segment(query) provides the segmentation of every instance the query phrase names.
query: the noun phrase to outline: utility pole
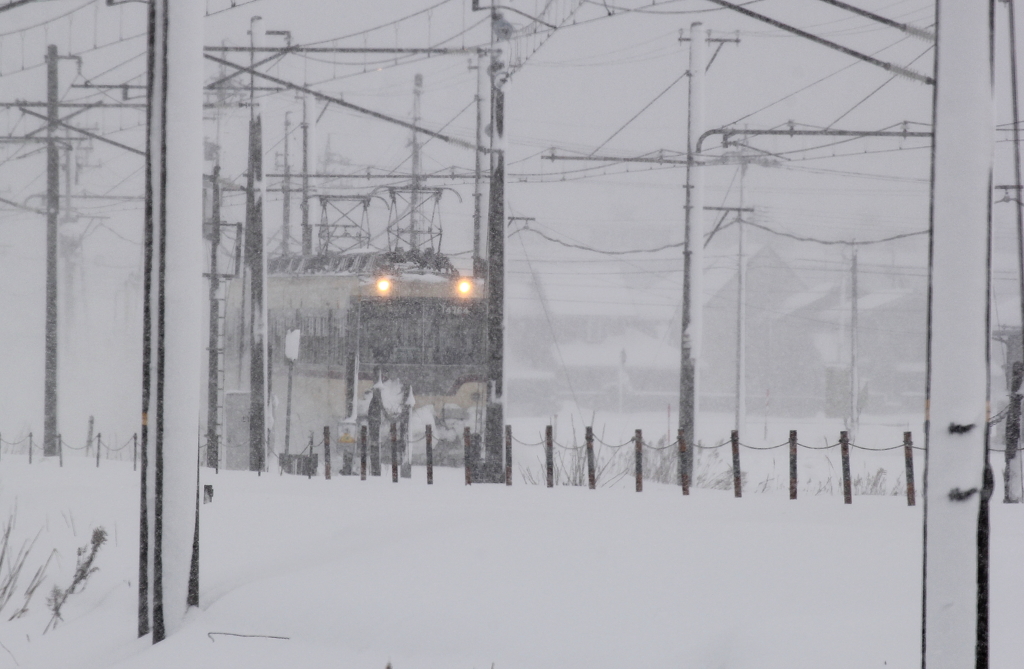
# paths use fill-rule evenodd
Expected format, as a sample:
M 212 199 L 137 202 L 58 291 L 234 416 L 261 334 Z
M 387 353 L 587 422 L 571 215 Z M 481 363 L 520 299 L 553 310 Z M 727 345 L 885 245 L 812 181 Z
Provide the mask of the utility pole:
M 409 240 L 410 248 L 418 250 L 420 245 L 418 216 L 421 163 L 420 147 L 417 130 L 420 120 L 422 87 L 423 81 L 422 75 L 417 73 L 414 78 L 414 91 L 413 114 L 412 146 L 411 169 L 412 178 L 410 194 L 409 225 Z
M 855 436 L 858 426 L 859 408 L 859 388 L 858 361 L 857 357 L 858 349 L 858 281 L 857 248 L 855 244 L 852 248 L 851 277 L 851 304 L 850 327 L 850 418 L 848 428 L 850 441 L 855 441 Z
M 301 186 L 302 192 L 301 210 L 302 218 L 302 255 L 307 256 L 312 256 L 312 230 L 309 219 L 309 177 L 311 170 L 310 142 L 313 99 L 306 95 L 302 98 L 302 109 L 303 115 L 302 126 L 302 158 L 303 170 Z
M 476 108 L 476 130 L 475 137 L 476 141 L 474 179 L 474 193 L 473 264 L 473 277 L 480 277 L 484 275 L 484 269 L 481 259 L 482 188 L 483 137 L 484 117 L 484 102 L 483 93 L 486 79 L 486 69 L 484 65 L 485 50 L 477 50 L 476 72 L 477 76 L 477 89 L 475 98 Z
M 210 246 L 209 281 L 209 310 L 207 404 L 207 466 L 216 469 L 219 464 L 219 437 L 217 429 L 220 390 L 218 381 L 220 364 L 219 341 L 220 310 L 217 295 L 219 287 L 218 254 L 221 238 L 220 228 L 221 218 L 220 163 L 213 167 L 212 184 L 212 211 L 209 236 Z
M 993 487 L 993 473 L 989 463 L 989 372 L 991 360 L 990 324 L 992 239 L 991 215 L 994 127 L 992 3 L 937 0 L 933 127 L 934 133 L 930 212 L 929 297 L 926 392 L 922 630 L 922 666 L 928 669 L 981 668 L 989 667 L 989 501 Z
M 505 153 L 504 102 L 508 77 L 508 71 L 501 52 L 492 47 L 489 71 L 491 82 L 490 189 L 489 193 L 487 249 L 488 254 L 487 269 L 487 392 L 484 434 L 485 459 L 484 472 L 485 480 L 497 482 L 501 473 L 504 425 L 504 392 L 503 385 L 504 357 L 505 223 Z M 495 39 L 494 27 L 499 17 L 496 10 L 491 8 L 491 40 Z
M 283 187 L 283 206 L 281 252 L 282 256 L 288 256 L 290 252 L 290 237 L 291 183 L 289 142 L 290 130 L 290 112 L 285 112 L 284 127 L 284 147 L 283 166 L 284 170 Z
M 59 446 L 57 442 L 58 423 L 57 366 L 58 359 L 57 306 L 57 261 L 59 201 L 59 151 L 56 135 L 58 127 L 58 58 L 56 45 L 48 45 L 46 58 L 47 78 L 47 165 L 46 292 L 45 317 L 44 423 L 44 435 L 43 452 L 45 456 L 57 456 Z
M 1013 130 L 1014 168 L 1017 195 L 1015 199 L 1019 290 L 1022 330 L 1024 337 L 1024 204 L 1021 200 L 1024 195 L 1022 190 L 1020 118 L 1018 85 L 1015 12 L 1013 1 L 1006 2 L 1008 13 L 1007 19 L 1010 49 L 1010 64 Z M 1011 408 L 1007 421 L 1007 438 L 1005 456 L 1004 481 L 1004 503 L 1020 503 L 1022 499 L 1024 481 L 1019 444 L 1020 422 L 1020 399 L 1019 390 L 1020 382 L 1019 374 L 1015 381 L 1016 387 L 1012 388 L 1010 396 Z M 1010 417 L 1016 412 L 1016 428 L 1017 438 L 1010 442 Z
M 697 163 L 697 141 L 703 132 L 704 122 L 704 91 L 707 31 L 699 21 L 691 25 L 689 57 L 689 79 L 687 133 L 684 280 L 682 319 L 679 406 L 679 427 L 689 447 L 686 468 L 692 472 L 692 454 L 695 441 L 695 422 L 698 403 L 698 365 L 701 349 L 703 281 L 703 212 L 704 180 L 703 171 Z
M 262 116 L 254 97 L 254 76 L 250 75 L 250 107 L 249 150 L 246 193 L 246 258 L 249 271 L 250 291 L 250 388 L 249 433 L 249 469 L 260 473 L 264 468 L 266 453 L 267 347 L 266 332 L 267 318 L 265 296 L 266 263 L 263 228 L 262 130 Z M 251 42 L 254 49 L 262 46 L 265 33 L 261 17 L 253 17 L 251 24 Z
M 746 262 L 744 252 L 744 244 L 745 230 L 742 211 L 744 196 L 745 175 L 747 167 L 746 163 L 742 163 L 740 167 L 740 204 L 741 212 L 737 219 L 738 236 L 737 257 L 737 320 L 736 343 L 735 404 L 735 430 L 742 435 L 744 431 L 746 408 L 746 380 L 745 376 L 746 364 L 745 334 L 746 316 Z M 701 237 L 700 245 L 703 245 Z

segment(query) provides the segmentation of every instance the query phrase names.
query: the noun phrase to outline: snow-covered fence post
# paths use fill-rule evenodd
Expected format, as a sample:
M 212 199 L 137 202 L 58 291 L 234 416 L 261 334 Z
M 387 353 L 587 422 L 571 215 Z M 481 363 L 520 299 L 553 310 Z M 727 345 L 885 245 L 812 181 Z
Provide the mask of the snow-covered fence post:
M 511 425 L 506 424 L 505 429 L 505 481 L 507 486 L 512 486 L 512 438 Z
M 678 457 L 679 477 L 683 495 L 689 495 L 690 489 L 690 479 L 689 470 L 687 466 L 687 445 L 685 437 L 685 432 L 683 428 L 679 428 L 677 432 Z
M 393 420 L 390 424 L 391 464 L 393 482 L 397 484 L 399 477 L 398 447 L 397 424 Z
M 596 474 L 594 457 L 593 438 L 593 431 L 592 426 L 585 427 L 585 437 L 586 453 L 588 477 L 588 485 L 591 490 L 596 489 Z
M 798 479 L 797 456 L 798 443 L 797 442 L 797 430 L 790 430 L 789 435 L 789 468 L 790 480 L 789 491 L 791 500 L 796 500 L 798 493 Z
M 850 469 L 849 442 L 847 431 L 841 431 L 839 441 L 841 449 L 842 470 L 844 501 L 845 504 L 852 504 L 852 493 Z
M 742 495 L 742 479 L 740 466 L 739 443 L 739 436 L 737 430 L 731 430 L 731 437 L 732 463 L 734 489 L 734 496 L 739 499 Z
M 936 1 L 935 83 L 933 121 L 927 360 L 924 517 L 923 665 L 930 669 L 988 666 L 989 544 L 989 502 L 994 478 L 988 461 L 990 408 L 992 227 L 991 218 L 995 109 L 993 94 L 993 2 Z
M 331 458 L 330 454 L 331 448 L 331 439 L 329 426 L 324 426 L 323 431 L 324 456 L 325 468 L 325 480 L 331 480 Z
M 552 488 L 554 481 L 553 445 L 553 433 L 551 425 L 547 425 L 545 432 L 545 454 L 546 476 L 546 484 L 548 488 Z
M 99 468 L 100 464 L 100 457 L 102 449 L 102 437 L 101 433 L 97 433 L 96 442 L 96 467 Z
M 433 455 L 432 432 L 432 426 L 428 424 L 425 427 L 425 443 L 426 457 L 427 479 L 427 485 L 433 485 Z
M 365 481 L 367 476 L 367 447 L 368 431 L 367 426 L 363 425 L 360 428 L 360 480 Z
M 643 453 L 642 449 L 643 445 L 642 434 L 642 430 L 638 429 L 635 432 L 634 442 L 635 448 L 635 486 L 636 492 L 642 492 L 643 488 Z
M 904 450 L 906 473 L 906 482 L 908 506 L 914 506 L 916 503 L 916 495 L 914 475 L 912 433 L 905 430 L 903 444 Z
M 465 480 L 465 485 L 471 485 L 472 479 L 472 474 L 471 469 L 472 465 L 471 452 L 471 436 L 470 429 L 468 426 L 464 428 L 464 458 Z

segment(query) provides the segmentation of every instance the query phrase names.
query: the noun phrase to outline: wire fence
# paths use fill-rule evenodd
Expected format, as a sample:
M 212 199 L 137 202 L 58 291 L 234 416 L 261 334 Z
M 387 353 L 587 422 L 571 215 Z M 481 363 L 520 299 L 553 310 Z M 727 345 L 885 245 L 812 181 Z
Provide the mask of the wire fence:
M 793 430 L 790 439 L 781 443 L 760 445 L 740 441 L 737 433 L 714 444 L 680 442 L 663 437 L 656 442 L 644 439 L 640 430 L 631 438 L 618 443 L 606 441 L 587 427 L 587 437 L 581 444 L 574 435 L 572 443 L 558 441 L 549 425 L 536 441 L 523 441 L 509 425 L 499 454 L 503 462 L 493 462 L 495 454 L 482 448 L 480 435 L 446 433 L 446 439 L 433 439 L 425 429 L 413 435 L 406 426 L 404 437 L 395 442 L 404 478 L 410 477 L 405 471 L 412 463 L 412 448 L 446 445 L 449 459 L 427 456 L 428 469 L 434 464 L 465 467 L 467 484 L 479 479 L 511 484 L 514 450 L 542 448 L 542 456 L 520 454 L 518 464 L 522 481 L 542 485 L 612 485 L 627 477 L 634 477 L 639 492 L 645 479 L 681 485 L 686 493 L 688 486 L 734 490 L 737 497 L 750 488 L 749 471 L 742 468 L 742 452 L 767 453 L 787 448 L 790 462 L 789 483 L 792 498 L 796 499 L 798 482 L 806 492 L 815 482 L 798 479 L 798 451 L 817 451 L 825 454 L 829 475 L 827 481 L 818 483 L 815 493 L 837 493 L 841 489 L 847 504 L 855 494 L 905 494 L 912 506 L 916 495 L 913 453 L 925 452 L 925 447 L 914 445 L 910 432 L 904 432 L 904 442 L 879 446 L 862 445 L 849 440 L 843 431 L 838 441 L 815 446 L 798 440 Z M 384 423 L 367 445 L 365 427 L 359 440 L 346 433 L 328 442 L 311 437 L 298 452 L 279 453 L 270 444 L 264 453 L 264 467 L 267 472 L 274 463 L 279 472 L 315 476 L 322 461 L 343 475 L 357 474 L 356 460 L 367 457 L 368 445 L 377 450 L 368 456 L 373 460 L 374 475 L 380 475 L 381 464 L 391 464 L 391 439 Z M 100 431 L 94 434 L 90 434 L 83 442 L 72 443 L 57 434 L 55 449 L 47 449 L 32 431 L 11 440 L 0 434 L 0 456 L 27 455 L 30 463 L 56 454 L 62 467 L 65 456 L 94 458 L 98 468 L 104 460 L 132 460 L 137 467 L 140 443 L 137 433 L 124 440 L 105 440 Z M 884 493 L 880 493 L 886 469 L 879 467 L 875 473 L 851 473 L 851 451 L 867 453 L 888 453 L 902 449 L 905 470 L 897 473 L 902 480 Z M 768 477 L 754 488 L 759 492 L 769 489 L 769 479 L 776 488 L 782 487 L 784 477 Z M 210 465 L 209 443 L 200 442 L 200 465 Z M 226 447 L 219 442 L 215 467 L 224 468 Z M 531 471 L 528 459 L 534 456 L 542 467 L 540 476 Z M 835 452 L 841 459 L 841 471 L 830 458 Z M 1007 449 L 988 447 L 989 453 L 1005 453 Z M 721 448 L 729 446 L 732 455 L 720 456 Z M 336 463 L 325 450 L 325 443 L 330 444 Z M 997 414 L 991 424 L 1003 417 Z

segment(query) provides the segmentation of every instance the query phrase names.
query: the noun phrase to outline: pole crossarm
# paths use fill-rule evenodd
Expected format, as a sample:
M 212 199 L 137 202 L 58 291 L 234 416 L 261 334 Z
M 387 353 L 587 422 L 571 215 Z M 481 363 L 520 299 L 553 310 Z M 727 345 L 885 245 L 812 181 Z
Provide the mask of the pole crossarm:
M 892 20 L 838 0 L 819 0 L 822 2 L 840 8 L 902 31 L 910 35 L 927 40 L 934 41 L 935 37 L 933 33 L 921 28 Z
M 893 74 L 907 77 L 929 85 L 934 85 L 935 79 L 892 63 L 886 62 L 841 45 L 795 27 L 789 25 L 725 0 L 708 0 L 712 3 L 737 12 L 754 19 L 768 24 L 845 54 L 877 66 Z
M 705 131 L 697 140 L 695 152 L 700 154 L 703 141 L 710 136 L 719 135 L 723 136 L 723 142 L 727 142 L 730 137 L 739 135 L 744 136 L 816 136 L 876 137 L 898 137 L 902 138 L 917 137 L 932 137 L 932 133 L 928 131 L 889 130 L 867 131 L 835 129 L 806 130 L 788 129 L 769 129 L 757 130 L 733 128 L 716 128 Z
M 381 48 L 359 47 L 306 47 L 298 45 L 294 46 L 274 47 L 218 46 L 204 46 L 204 52 L 225 53 L 231 52 L 254 53 L 270 53 L 282 55 L 289 53 L 337 53 L 404 54 L 453 55 L 460 55 L 479 52 L 484 47 L 441 48 L 435 47 L 409 48 Z
M 325 102 L 332 103 L 405 128 L 419 132 L 457 146 L 474 150 L 478 149 L 474 144 L 451 136 L 436 132 L 364 107 L 347 102 L 339 98 L 327 95 L 306 87 L 255 70 L 209 54 L 204 54 L 205 58 L 214 62 L 231 67 L 241 72 L 245 72 L 293 90 L 305 93 Z
M 143 151 L 80 128 L 59 120 L 54 120 L 55 124 L 65 128 L 79 133 L 88 137 L 114 146 L 138 155 L 143 156 L 147 154 Z M 32 111 L 28 109 L 19 107 L 21 112 L 44 120 L 48 120 L 46 116 Z

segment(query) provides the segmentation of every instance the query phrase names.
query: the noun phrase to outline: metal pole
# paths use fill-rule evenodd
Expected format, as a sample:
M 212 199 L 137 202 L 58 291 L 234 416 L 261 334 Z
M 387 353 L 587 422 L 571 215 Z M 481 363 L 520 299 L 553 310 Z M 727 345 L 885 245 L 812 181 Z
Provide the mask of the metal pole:
M 688 446 L 685 437 L 684 431 L 681 427 L 677 432 L 677 437 L 679 453 L 679 458 L 680 480 L 683 495 L 689 495 L 690 491 L 690 472 L 687 466 L 688 458 Z
M 329 426 L 324 426 L 323 431 L 324 460 L 325 468 L 325 480 L 331 480 L 331 439 Z
M 44 423 L 43 456 L 57 455 L 56 439 L 58 416 L 57 363 L 58 357 L 57 286 L 58 262 L 57 258 L 59 201 L 59 153 L 56 135 L 59 126 L 58 63 L 57 47 L 49 44 L 46 56 L 47 78 L 47 173 L 46 282 L 45 335 L 44 406 Z
M 427 485 L 433 485 L 433 454 L 432 431 L 432 426 L 428 424 L 425 427 L 426 463 L 427 473 Z M 365 455 L 363 467 L 365 479 Z
M 790 430 L 789 437 L 789 462 L 790 484 L 790 499 L 793 500 L 797 499 L 798 487 L 797 449 L 798 449 L 797 430 Z
M 553 431 L 551 425 L 547 425 L 545 429 L 545 454 L 546 476 L 546 484 L 548 488 L 552 488 L 554 483 L 553 444 Z
M 585 433 L 585 437 L 588 479 L 588 486 L 591 490 L 596 489 L 596 472 L 594 459 L 593 436 L 593 430 L 592 426 L 586 426 Z
M 852 495 L 850 465 L 849 444 L 849 436 L 847 431 L 841 431 L 840 436 L 840 440 L 843 484 L 844 504 L 852 504 Z
M 906 485 L 908 506 L 914 506 L 916 503 L 916 493 L 914 475 L 912 433 L 907 430 L 904 434 L 904 450 L 906 474 Z
M 219 343 L 220 308 L 217 297 L 220 281 L 218 263 L 218 254 L 221 238 L 220 165 L 216 164 L 213 169 L 211 226 L 209 235 L 210 247 L 209 286 L 209 311 L 207 397 L 207 467 L 216 468 L 219 460 L 219 443 L 217 427 L 220 390 L 219 383 L 219 370 L 220 366 Z
M 507 486 L 512 486 L 512 436 L 511 425 L 506 424 L 505 429 L 505 482 Z
M 367 476 L 367 445 L 368 433 L 367 426 L 363 425 L 360 428 L 360 480 L 365 481 Z M 428 427 L 428 436 L 429 434 L 429 425 Z

